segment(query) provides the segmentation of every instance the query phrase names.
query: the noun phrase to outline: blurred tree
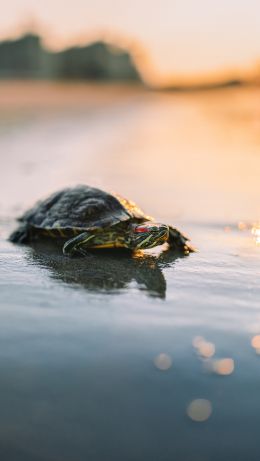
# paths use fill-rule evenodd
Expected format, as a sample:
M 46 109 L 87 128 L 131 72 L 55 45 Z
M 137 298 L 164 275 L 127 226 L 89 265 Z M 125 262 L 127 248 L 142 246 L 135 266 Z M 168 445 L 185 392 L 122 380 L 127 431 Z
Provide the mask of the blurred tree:
M 43 48 L 39 36 L 32 34 L 28 34 L 18 39 L 0 42 L 0 78 L 44 78 L 106 80 L 131 80 L 140 81 L 140 77 L 129 53 L 122 49 L 110 46 L 102 42 L 98 42 L 80 47 L 73 47 L 57 53 L 50 52 Z

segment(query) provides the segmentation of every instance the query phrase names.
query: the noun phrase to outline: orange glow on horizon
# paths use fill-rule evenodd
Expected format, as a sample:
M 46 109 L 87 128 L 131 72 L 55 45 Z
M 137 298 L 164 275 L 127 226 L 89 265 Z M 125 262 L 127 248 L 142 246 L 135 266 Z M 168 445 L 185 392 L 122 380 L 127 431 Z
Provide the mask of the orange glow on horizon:
M 193 73 L 181 73 L 177 71 L 174 74 L 164 73 L 157 67 L 153 61 L 152 54 L 136 40 L 116 33 L 111 31 L 106 31 L 102 30 L 80 35 L 76 38 L 72 39 L 68 37 L 66 40 L 62 40 L 52 35 L 47 35 L 42 27 L 32 27 L 28 30 L 21 26 L 13 30 L 14 31 L 6 36 L 2 36 L 1 40 L 15 40 L 27 33 L 34 33 L 40 35 L 43 46 L 52 51 L 60 51 L 66 48 L 76 46 L 84 46 L 90 43 L 101 40 L 108 44 L 130 52 L 135 63 L 138 68 L 143 79 L 147 84 L 155 88 L 172 87 L 193 87 L 207 85 L 215 85 L 238 79 L 246 82 L 259 83 L 259 65 L 254 65 L 249 68 L 217 69 L 211 71 L 205 72 L 198 71 Z
M 56 51 L 73 46 L 78 46 L 98 40 L 102 40 L 129 49 L 145 81 L 150 85 L 155 87 L 212 85 L 239 79 L 260 82 L 260 38 L 258 18 L 260 13 L 260 5 L 253 0 L 246 2 L 239 0 L 212 2 L 204 0 L 197 4 L 191 0 L 180 1 L 162 0 L 158 2 L 147 0 L 126 0 L 122 3 L 118 0 L 98 0 L 94 3 L 87 0 L 75 0 L 64 3 L 59 0 L 37 0 L 11 0 L 4 6 L 0 20 L 0 40 L 19 36 L 29 31 L 33 31 L 43 37 L 44 46 Z

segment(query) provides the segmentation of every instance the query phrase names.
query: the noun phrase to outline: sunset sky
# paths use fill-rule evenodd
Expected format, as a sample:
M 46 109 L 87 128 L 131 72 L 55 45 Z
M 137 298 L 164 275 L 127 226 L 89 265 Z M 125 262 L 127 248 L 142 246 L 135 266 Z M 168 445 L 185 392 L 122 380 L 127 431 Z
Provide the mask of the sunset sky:
M 112 37 L 121 37 L 138 42 L 147 53 L 150 71 L 161 81 L 173 78 L 196 79 L 209 79 L 218 75 L 239 75 L 255 69 L 260 60 L 260 0 L 94 0 L 10 0 L 2 6 L 0 21 L 0 38 L 10 37 L 26 29 L 30 23 L 38 25 L 46 43 L 53 48 L 61 48 L 70 44 L 82 43 L 100 34 Z

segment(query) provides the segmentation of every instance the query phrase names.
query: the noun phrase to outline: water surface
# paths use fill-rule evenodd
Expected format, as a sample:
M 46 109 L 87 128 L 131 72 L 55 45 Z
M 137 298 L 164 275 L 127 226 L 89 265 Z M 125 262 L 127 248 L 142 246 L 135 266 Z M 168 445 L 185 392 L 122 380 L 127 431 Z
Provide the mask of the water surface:
M 143 92 L 139 89 L 35 84 L 31 86 L 1 84 L 0 89 L 0 145 L 1 159 L 0 182 L 0 263 L 1 267 L 0 332 L 0 458 L 8 460 L 96 461 L 119 460 L 129 461 L 178 460 L 206 461 L 259 459 L 258 429 L 260 421 L 259 385 L 260 381 L 260 287 L 259 205 L 260 137 L 259 89 L 230 90 L 192 94 L 164 94 Z M 15 217 L 38 199 L 59 188 L 79 183 L 85 183 L 120 193 L 132 199 L 160 221 L 174 224 L 190 235 L 199 252 L 183 258 L 168 253 L 166 247 L 130 257 L 123 252 L 101 252 L 85 259 L 69 259 L 62 256 L 59 246 L 39 243 L 30 247 L 10 244 L 6 238 L 15 225 Z M 206 400 L 206 407 L 199 401 L 197 406 L 188 406 L 196 399 Z

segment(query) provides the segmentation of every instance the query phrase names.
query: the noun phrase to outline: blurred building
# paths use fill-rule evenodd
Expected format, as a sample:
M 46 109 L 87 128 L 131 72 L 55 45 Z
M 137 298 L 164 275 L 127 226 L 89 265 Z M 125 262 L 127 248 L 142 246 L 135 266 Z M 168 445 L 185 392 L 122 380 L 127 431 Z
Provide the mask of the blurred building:
M 28 34 L 18 39 L 0 42 L 0 78 L 29 78 L 72 79 L 105 80 L 118 80 L 141 81 L 138 71 L 133 61 L 130 53 L 118 47 L 112 47 L 105 43 L 100 41 L 79 47 L 73 47 L 56 53 L 46 50 L 42 45 L 39 36 L 32 34 Z

